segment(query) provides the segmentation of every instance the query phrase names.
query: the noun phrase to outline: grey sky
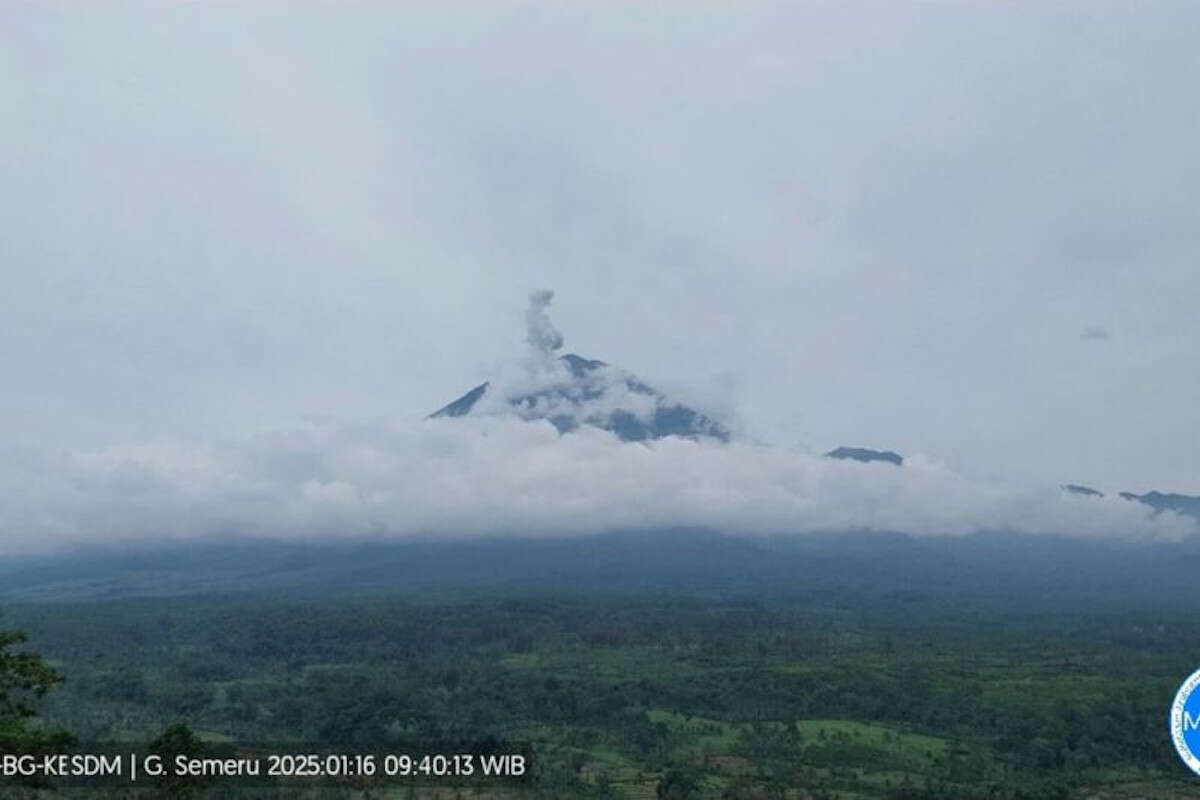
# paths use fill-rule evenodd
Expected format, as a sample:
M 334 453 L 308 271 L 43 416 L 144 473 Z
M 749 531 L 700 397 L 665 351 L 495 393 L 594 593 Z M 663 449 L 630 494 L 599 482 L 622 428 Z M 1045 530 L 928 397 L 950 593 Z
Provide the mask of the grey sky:
M 292 425 L 305 416 L 420 418 L 521 352 L 528 290 L 554 288 L 553 320 L 571 350 L 617 364 L 732 420 L 755 439 L 818 451 L 842 444 L 886 447 L 943 462 L 964 475 L 1200 492 L 1196 431 L 1200 422 L 1200 181 L 1199 6 L 1194 3 L 812 3 L 775 5 L 727 2 L 706 4 L 324 4 L 9 5 L 0 15 L 0 270 L 0 440 L 21 448 L 86 449 L 165 439 L 228 440 Z

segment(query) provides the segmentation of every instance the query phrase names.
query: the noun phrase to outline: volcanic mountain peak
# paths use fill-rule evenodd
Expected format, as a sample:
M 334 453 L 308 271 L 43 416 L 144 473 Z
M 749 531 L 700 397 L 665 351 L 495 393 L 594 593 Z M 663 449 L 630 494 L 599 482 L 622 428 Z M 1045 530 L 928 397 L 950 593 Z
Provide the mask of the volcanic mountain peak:
M 545 380 L 536 388 L 505 392 L 499 403 L 482 402 L 494 391 L 491 382 L 482 383 L 434 413 L 431 418 L 464 416 L 473 412 L 509 410 L 528 420 L 547 419 L 563 434 L 587 424 L 611 431 L 624 441 L 639 441 L 669 436 L 706 437 L 728 442 L 731 434 L 724 426 L 701 413 L 682 404 L 673 402 L 631 374 L 611 367 L 604 362 L 567 353 L 557 359 L 560 368 L 557 379 Z
M 514 413 L 526 420 L 547 419 L 563 434 L 586 424 L 610 431 L 625 441 L 640 441 L 671 436 L 694 438 L 705 437 L 725 442 L 731 437 L 728 429 L 700 412 L 671 400 L 631 374 L 598 360 L 590 359 L 571 353 L 556 357 L 552 354 L 562 346 L 562 336 L 549 321 L 546 311 L 553 297 L 553 292 L 541 291 L 532 294 L 526 315 L 527 337 L 532 352 L 520 369 L 496 380 L 482 383 L 432 414 L 431 418 L 460 417 L 475 413 Z

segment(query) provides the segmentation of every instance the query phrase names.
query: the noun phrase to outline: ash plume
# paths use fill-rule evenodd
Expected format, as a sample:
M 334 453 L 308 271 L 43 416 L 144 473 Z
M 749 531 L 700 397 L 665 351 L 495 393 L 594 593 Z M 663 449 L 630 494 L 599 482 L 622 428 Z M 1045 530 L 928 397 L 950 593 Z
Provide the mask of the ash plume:
M 563 345 L 563 336 L 554 326 L 547 313 L 547 308 L 551 305 L 554 294 L 553 290 L 539 290 L 531 293 L 529 297 L 529 305 L 525 316 L 527 329 L 526 338 L 527 343 L 537 351 L 548 354 L 560 349 Z

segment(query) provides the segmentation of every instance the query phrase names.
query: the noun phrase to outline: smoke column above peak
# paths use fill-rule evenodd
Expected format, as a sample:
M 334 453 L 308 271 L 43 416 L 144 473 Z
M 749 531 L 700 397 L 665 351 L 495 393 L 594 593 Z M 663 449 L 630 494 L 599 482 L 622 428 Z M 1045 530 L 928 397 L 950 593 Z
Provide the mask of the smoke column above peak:
M 552 290 L 543 289 L 532 292 L 529 297 L 529 306 L 526 312 L 526 324 L 527 328 L 526 341 L 537 351 L 548 354 L 562 348 L 564 341 L 563 337 L 550 320 L 547 311 L 552 302 L 554 294 Z

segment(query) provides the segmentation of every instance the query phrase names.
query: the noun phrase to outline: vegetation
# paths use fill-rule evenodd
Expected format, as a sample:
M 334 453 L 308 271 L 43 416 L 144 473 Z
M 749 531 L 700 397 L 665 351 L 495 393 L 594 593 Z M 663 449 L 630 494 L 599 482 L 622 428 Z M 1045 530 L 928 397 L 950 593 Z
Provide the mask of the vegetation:
M 34 701 L 41 698 L 53 687 L 63 681 L 62 675 L 50 666 L 37 654 L 21 648 L 28 638 L 25 632 L 18 630 L 0 630 L 0 754 L 44 748 L 68 742 L 70 738 L 63 732 L 34 724 L 35 710 Z
M 535 755 L 530 784 L 464 788 L 421 786 L 320 795 L 385 797 L 944 798 L 1200 797 L 1166 739 L 1164 714 L 1177 682 L 1197 666 L 1200 624 L 1143 613 L 1051 617 L 995 611 L 919 596 L 817 602 L 746 596 L 488 593 L 412 599 L 408 597 L 253 597 L 181 598 L 13 608 L 69 683 L 43 701 L 44 717 L 75 731 L 83 741 L 148 740 L 179 720 L 209 742 L 311 742 L 346 750 L 415 747 L 434 742 L 529 742 Z M 22 689 L 38 694 L 57 682 L 59 673 L 34 656 L 7 663 Z M 10 718 L 29 719 L 29 707 L 5 699 Z

